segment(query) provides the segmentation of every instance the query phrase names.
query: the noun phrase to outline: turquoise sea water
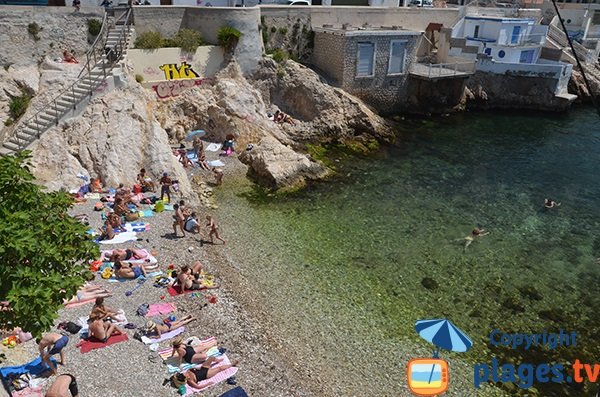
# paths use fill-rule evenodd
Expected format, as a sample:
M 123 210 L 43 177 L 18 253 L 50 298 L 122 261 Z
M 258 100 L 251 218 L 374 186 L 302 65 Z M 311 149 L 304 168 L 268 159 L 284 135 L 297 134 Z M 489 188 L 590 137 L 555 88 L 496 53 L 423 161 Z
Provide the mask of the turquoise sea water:
M 240 264 L 240 271 L 266 293 L 261 303 L 271 311 L 274 324 L 298 331 L 289 333 L 295 344 L 320 339 L 344 341 L 328 358 L 342 368 L 353 368 L 357 365 L 345 362 L 346 353 L 369 346 L 374 358 L 392 353 L 405 356 L 407 345 L 421 348 L 420 354 L 431 349 L 413 330 L 416 319 L 447 317 L 474 339 L 474 348 L 466 354 L 446 354 L 470 368 L 477 362 L 489 362 L 493 356 L 501 362 L 515 363 L 572 362 L 577 358 L 585 362 L 600 362 L 600 265 L 596 262 L 600 255 L 600 120 L 592 109 L 579 109 L 563 116 L 475 113 L 436 119 L 404 121 L 398 144 L 365 158 L 331 152 L 339 176 L 290 197 L 261 197 L 249 183 L 239 183 L 233 190 L 221 191 L 219 201 L 239 209 L 237 232 L 249 231 L 255 240 L 251 261 Z M 522 349 L 492 348 L 486 338 L 494 327 L 506 332 L 577 331 L 578 338 L 576 347 Z M 595 387 L 588 385 L 535 383 L 535 389 L 522 390 L 507 384 L 500 388 L 505 395 L 590 396 Z M 479 395 L 472 386 L 472 371 L 454 369 L 471 388 L 448 393 L 458 396 Z M 477 224 L 491 232 L 463 250 L 463 240 Z M 382 372 L 403 374 L 405 362 L 413 357 L 404 357 Z M 562 203 L 558 210 L 541 211 L 545 196 Z M 339 395 L 371 395 L 352 383 Z M 385 395 L 408 395 L 402 386 Z M 361 373 L 366 379 L 376 380 L 381 374 Z

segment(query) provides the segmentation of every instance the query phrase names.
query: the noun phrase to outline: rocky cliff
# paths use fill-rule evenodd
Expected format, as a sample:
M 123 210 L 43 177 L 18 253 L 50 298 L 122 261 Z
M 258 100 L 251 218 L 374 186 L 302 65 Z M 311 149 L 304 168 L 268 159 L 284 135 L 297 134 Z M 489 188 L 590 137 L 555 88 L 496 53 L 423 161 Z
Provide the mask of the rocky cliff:
M 181 140 L 187 131 L 198 128 L 206 130 L 208 139 L 221 142 L 230 133 L 236 137 L 238 150 L 242 150 L 250 143 L 254 144 L 251 152 L 241 154 L 240 159 L 250 167 L 249 174 L 262 184 L 275 189 L 292 186 L 301 186 L 308 180 L 319 179 L 327 175 L 327 170 L 304 153 L 305 144 L 336 141 L 345 142 L 391 141 L 395 138 L 390 125 L 357 99 L 324 83 L 314 71 L 290 60 L 279 65 L 268 57 L 261 64 L 258 72 L 250 78 L 245 78 L 234 63 L 217 75 L 213 83 L 194 88 L 171 100 L 160 102 L 157 107 L 157 118 L 169 133 L 172 140 Z M 295 125 L 288 124 L 280 125 L 268 119 L 267 112 L 283 111 L 294 117 Z

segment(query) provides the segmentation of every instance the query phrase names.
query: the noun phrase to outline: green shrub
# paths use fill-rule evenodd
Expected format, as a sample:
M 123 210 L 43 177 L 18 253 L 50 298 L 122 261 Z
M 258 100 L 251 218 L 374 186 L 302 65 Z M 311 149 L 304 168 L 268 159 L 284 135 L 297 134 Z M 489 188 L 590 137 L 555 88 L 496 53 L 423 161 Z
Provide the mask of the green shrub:
M 272 33 L 275 33 L 277 30 L 278 29 L 274 26 L 272 26 L 270 30 L 271 30 Z
M 284 35 L 287 34 L 288 30 L 288 28 L 286 27 L 280 27 L 279 29 L 279 33 Z
M 178 47 L 179 47 L 178 43 L 175 39 L 171 38 L 163 38 L 161 47 L 167 48 Z
M 24 114 L 29 104 L 31 98 L 27 93 L 23 93 L 20 96 L 12 98 L 9 103 L 9 112 L 12 118 L 16 120 Z
M 227 51 L 231 51 L 234 49 L 242 35 L 240 31 L 233 27 L 229 26 L 224 26 L 218 29 L 217 37 L 219 45 L 223 47 Z
M 144 81 L 144 77 L 141 75 L 140 74 L 136 74 L 135 77 L 136 82 L 141 83 Z
M 13 124 L 14 123 L 13 119 L 9 118 L 5 120 L 4 124 L 5 126 L 9 126 Z
M 87 20 L 88 29 L 88 33 L 93 36 L 97 36 L 101 31 L 102 28 L 102 24 L 100 20 L 91 18 Z
M 272 55 L 273 59 L 277 62 L 280 63 L 288 59 L 288 53 L 284 50 L 278 48 L 278 49 L 273 50 Z
M 28 32 L 34 39 L 36 41 L 40 40 L 39 33 L 40 33 L 42 29 L 36 22 L 33 22 L 28 25 Z
M 268 31 L 265 29 L 263 29 L 262 32 L 262 36 L 263 44 L 266 45 L 268 41 Z
M 180 29 L 176 35 L 173 40 L 177 43 L 177 47 L 181 48 L 187 52 L 195 52 L 198 46 L 204 45 L 203 39 L 197 31 L 190 29 Z
M 164 39 L 161 34 L 162 33 L 156 32 L 144 32 L 137 37 L 134 44 L 135 48 L 142 49 L 157 49 L 163 47 L 163 43 Z

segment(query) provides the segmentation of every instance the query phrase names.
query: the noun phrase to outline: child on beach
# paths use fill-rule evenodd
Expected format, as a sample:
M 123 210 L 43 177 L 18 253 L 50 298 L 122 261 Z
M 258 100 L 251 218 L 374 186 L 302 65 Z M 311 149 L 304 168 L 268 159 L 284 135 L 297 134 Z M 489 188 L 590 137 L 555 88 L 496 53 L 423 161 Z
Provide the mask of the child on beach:
M 210 215 L 206 216 L 207 223 L 206 225 L 209 229 L 209 236 L 211 240 L 211 243 L 215 244 L 214 243 L 213 236 L 217 238 L 218 240 L 222 241 L 225 246 L 226 242 L 226 241 L 219 236 L 218 227 L 218 226 L 214 220 Z

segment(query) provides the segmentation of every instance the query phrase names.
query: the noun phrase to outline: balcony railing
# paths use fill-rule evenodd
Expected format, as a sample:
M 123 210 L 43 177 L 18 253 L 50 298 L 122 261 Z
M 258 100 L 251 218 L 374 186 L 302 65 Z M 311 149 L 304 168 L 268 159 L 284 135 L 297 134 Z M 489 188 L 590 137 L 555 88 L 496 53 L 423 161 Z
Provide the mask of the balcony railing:
M 413 63 L 410 67 L 410 73 L 421 77 L 425 77 L 429 79 L 434 79 L 458 77 L 475 73 L 475 62 L 456 62 L 454 63 L 426 64 L 418 63 Z
M 507 46 L 515 46 L 536 45 L 540 45 L 545 44 L 546 34 L 522 34 L 516 37 L 510 37 L 512 36 L 502 38 L 498 40 L 497 44 Z

